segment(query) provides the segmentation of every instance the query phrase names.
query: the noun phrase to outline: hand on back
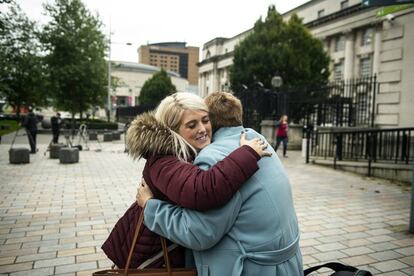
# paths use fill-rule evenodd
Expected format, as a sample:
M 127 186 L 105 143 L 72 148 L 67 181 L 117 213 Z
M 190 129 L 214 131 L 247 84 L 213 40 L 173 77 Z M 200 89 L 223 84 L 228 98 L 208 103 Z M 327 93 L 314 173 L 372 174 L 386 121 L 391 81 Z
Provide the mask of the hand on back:
M 249 146 L 257 152 L 257 154 L 261 156 L 261 157 L 270 156 L 272 155 L 272 153 L 265 150 L 268 146 L 268 143 L 265 141 L 259 138 L 255 138 L 251 140 L 246 140 L 246 134 L 244 133 L 242 133 L 240 139 L 240 144 L 241 146 L 245 145 Z

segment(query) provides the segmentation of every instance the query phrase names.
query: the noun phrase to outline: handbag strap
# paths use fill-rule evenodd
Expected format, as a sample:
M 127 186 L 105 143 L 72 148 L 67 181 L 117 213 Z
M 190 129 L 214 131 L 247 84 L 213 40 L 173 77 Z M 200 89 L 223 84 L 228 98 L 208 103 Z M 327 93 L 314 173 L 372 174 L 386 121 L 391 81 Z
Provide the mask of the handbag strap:
M 335 271 L 336 272 L 340 271 L 359 272 L 363 272 L 352 266 L 347 266 L 343 264 L 335 262 L 329 262 L 331 263 L 327 263 L 317 266 L 311 267 L 305 270 L 304 273 L 305 276 L 323 267 L 326 267 L 331 269 Z M 372 276 L 370 272 L 366 271 L 367 274 L 364 274 L 368 276 L 370 275 Z M 355 274 L 358 275 L 360 274 Z
M 132 258 L 140 230 L 143 223 L 144 217 L 144 211 L 142 208 L 135 231 L 131 247 L 129 253 L 126 265 L 124 271 L 124 276 L 127 276 L 128 274 L 129 267 L 131 263 Z M 172 276 L 172 273 L 168 251 L 165 238 L 161 236 L 160 237 L 161 243 L 163 251 L 165 264 L 166 264 L 167 271 L 169 276 Z

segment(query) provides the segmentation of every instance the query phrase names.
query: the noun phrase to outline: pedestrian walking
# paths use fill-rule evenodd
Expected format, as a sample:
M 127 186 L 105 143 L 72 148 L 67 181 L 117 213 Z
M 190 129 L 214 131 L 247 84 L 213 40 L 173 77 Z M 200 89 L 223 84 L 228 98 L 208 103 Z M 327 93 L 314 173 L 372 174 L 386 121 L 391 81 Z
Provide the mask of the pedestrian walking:
M 56 116 L 51 117 L 51 125 L 53 137 L 53 143 L 58 143 L 60 132 L 61 119 L 61 115 L 58 111 L 56 114 Z
M 38 121 L 34 113 L 32 108 L 29 108 L 29 112 L 25 118 L 24 117 L 23 124 L 22 124 L 26 131 L 28 138 L 31 150 L 30 153 L 35 154 L 37 151 L 36 142 L 37 130 L 37 125 Z
M 278 147 L 279 147 L 282 142 L 283 144 L 283 157 L 288 157 L 287 154 L 288 134 L 288 116 L 286 115 L 282 115 L 279 121 L 276 126 L 276 143 L 275 150 L 277 153 Z

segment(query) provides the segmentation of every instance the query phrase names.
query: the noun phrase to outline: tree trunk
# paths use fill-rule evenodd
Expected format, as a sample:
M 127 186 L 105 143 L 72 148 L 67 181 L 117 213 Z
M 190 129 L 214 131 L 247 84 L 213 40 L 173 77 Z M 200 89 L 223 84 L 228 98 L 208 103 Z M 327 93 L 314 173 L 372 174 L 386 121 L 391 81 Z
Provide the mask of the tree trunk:
M 71 112 L 72 117 L 71 122 L 71 127 L 72 139 L 74 138 L 75 132 L 75 119 L 74 117 L 75 113 L 73 109 Z

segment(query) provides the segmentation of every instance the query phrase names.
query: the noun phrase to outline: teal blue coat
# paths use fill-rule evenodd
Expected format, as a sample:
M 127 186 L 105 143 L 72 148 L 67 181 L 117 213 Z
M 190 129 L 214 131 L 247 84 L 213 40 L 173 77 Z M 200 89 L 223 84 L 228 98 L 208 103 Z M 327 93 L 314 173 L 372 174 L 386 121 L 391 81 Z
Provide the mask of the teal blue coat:
M 269 147 L 273 157 L 262 158 L 259 162 L 259 169 L 224 207 L 203 213 L 186 209 L 159 200 L 151 199 L 146 203 L 144 224 L 151 230 L 185 247 L 193 249 L 194 259 L 200 276 L 247 275 L 277 275 L 290 276 L 303 275 L 302 258 L 299 247 L 299 228 L 293 204 L 291 187 L 285 171 L 275 152 Z M 213 137 L 213 143 L 201 151 L 194 163 L 206 170 L 222 159 L 239 146 L 239 140 L 242 127 L 220 128 Z M 253 130 L 248 130 L 247 138 L 259 137 L 264 138 Z

